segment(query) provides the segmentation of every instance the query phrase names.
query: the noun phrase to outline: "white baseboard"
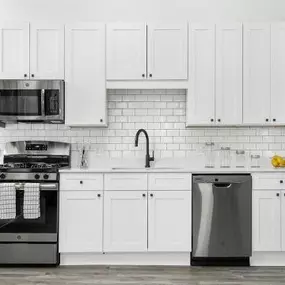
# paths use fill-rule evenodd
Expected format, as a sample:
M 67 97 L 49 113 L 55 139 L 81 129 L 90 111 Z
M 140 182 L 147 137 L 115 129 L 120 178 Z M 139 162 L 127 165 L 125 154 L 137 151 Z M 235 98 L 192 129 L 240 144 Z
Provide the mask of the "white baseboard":
M 250 265 L 253 266 L 285 266 L 285 252 L 253 252 L 252 256 L 250 259 Z
M 190 266 L 190 252 L 188 253 L 104 253 L 106 254 L 98 253 L 99 254 L 93 253 L 61 253 L 60 261 L 60 265 L 153 265 L 176 266 Z

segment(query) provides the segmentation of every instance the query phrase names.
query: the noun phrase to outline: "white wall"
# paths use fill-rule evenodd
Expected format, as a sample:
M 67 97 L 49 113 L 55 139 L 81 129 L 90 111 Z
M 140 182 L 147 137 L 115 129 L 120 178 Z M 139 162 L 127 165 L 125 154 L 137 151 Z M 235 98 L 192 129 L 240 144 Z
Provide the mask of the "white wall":
M 222 21 L 226 20 L 233 21 L 280 21 L 285 20 L 285 0 L 138 0 L 38 0 L 0 0 L 0 20 L 22 20 L 31 21 L 35 20 L 78 21 L 140 21 L 163 20 L 216 21 Z

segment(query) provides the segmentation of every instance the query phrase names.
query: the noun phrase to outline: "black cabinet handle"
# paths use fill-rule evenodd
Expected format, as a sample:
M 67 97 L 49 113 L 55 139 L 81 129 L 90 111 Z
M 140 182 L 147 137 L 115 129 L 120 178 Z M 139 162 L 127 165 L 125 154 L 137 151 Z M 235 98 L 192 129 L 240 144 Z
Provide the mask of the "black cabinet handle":
M 145 74 L 142 74 L 143 79 L 145 76 Z
M 80 184 L 83 184 L 83 181 L 80 181 Z
M 149 77 L 152 77 L 152 74 L 149 74 Z
M 97 198 L 98 196 L 100 199 L 101 195 L 102 194 L 97 194 Z
M 270 121 L 268 120 L 270 119 L 266 118 L 266 122 Z
M 31 77 L 34 77 L 34 74 L 31 74 Z
M 218 119 L 218 122 L 221 122 L 221 119 Z
M 27 77 L 27 74 L 24 74 L 24 77 Z
M 276 122 L 276 119 L 274 117 L 273 122 Z
M 276 196 L 279 197 L 279 193 L 276 193 Z
M 100 119 L 100 122 L 103 122 L 103 119 Z
M 146 194 L 142 194 L 142 197 L 146 197 Z
M 214 119 L 211 119 L 211 122 L 214 122 Z
M 283 182 L 283 180 L 280 180 L 281 185 Z
M 150 193 L 150 197 L 153 197 L 155 195 L 151 194 Z

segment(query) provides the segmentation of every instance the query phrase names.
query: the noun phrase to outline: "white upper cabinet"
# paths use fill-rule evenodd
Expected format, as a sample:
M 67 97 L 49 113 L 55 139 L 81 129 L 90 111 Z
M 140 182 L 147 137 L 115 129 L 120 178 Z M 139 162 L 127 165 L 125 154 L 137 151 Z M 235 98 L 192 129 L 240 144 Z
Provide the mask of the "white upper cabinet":
M 268 190 L 264 190 L 260 191 L 253 191 L 253 251 L 281 251 L 281 225 L 280 198 L 280 191 Z
M 66 79 L 66 124 L 73 126 L 106 126 L 106 100 L 105 55 L 105 25 L 94 23 L 78 23 L 70 26 L 66 26 L 66 40 L 65 51 L 66 59 L 65 63 Z
M 29 23 L 21 22 L 5 22 L 0 24 L 0 79 L 24 79 L 28 78 L 29 74 Z
M 226 124 L 234 125 L 242 123 L 242 24 L 225 24 L 216 26 L 216 123 L 221 125 Z
M 244 83 L 243 106 L 243 122 L 247 124 L 267 124 L 270 120 L 270 80 L 271 76 L 270 65 L 270 24 L 264 23 L 257 24 L 252 23 L 244 25 Z
M 146 192 L 138 191 L 106 191 L 104 195 L 104 243 L 103 248 L 104 252 L 145 252 L 147 249 L 147 196 Z
M 173 24 L 167 24 L 160 23 L 156 24 L 148 24 L 147 28 L 148 34 L 148 77 L 157 80 L 164 80 L 187 79 L 188 60 L 187 23 Z
M 146 78 L 146 24 L 123 24 L 115 23 L 113 24 L 107 24 L 107 80 L 138 80 Z
M 152 191 L 149 193 L 148 204 L 148 251 L 160 252 L 158 251 L 170 252 L 174 251 L 179 252 L 190 252 L 191 242 L 191 207 L 190 209 L 191 201 L 191 191 Z
M 30 78 L 41 79 L 64 79 L 64 25 L 56 24 L 31 23 L 30 28 Z
M 285 124 L 285 114 L 284 110 L 285 102 L 285 23 L 277 23 L 271 25 L 271 122 L 274 124 Z
M 190 51 L 189 56 L 189 73 L 190 83 L 188 92 L 187 109 L 187 125 L 197 125 L 214 124 L 215 118 L 215 25 L 210 24 L 191 24 L 189 28 L 189 47 Z
M 101 191 L 86 191 L 80 190 L 78 191 L 62 191 L 60 194 L 60 214 L 59 225 L 60 223 L 59 232 L 59 249 L 61 253 L 92 252 L 102 252 L 103 212 L 103 195 Z

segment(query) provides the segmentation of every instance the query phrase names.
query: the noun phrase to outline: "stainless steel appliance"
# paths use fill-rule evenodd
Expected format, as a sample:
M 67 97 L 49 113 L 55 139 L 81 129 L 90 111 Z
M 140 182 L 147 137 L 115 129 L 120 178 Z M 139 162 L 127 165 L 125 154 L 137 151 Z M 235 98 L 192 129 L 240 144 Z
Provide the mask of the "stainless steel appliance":
M 64 123 L 64 81 L 58 80 L 42 80 L 36 81 L 28 80 L 30 81 L 18 80 L 0 80 L 0 122 L 18 122 L 16 121 L 32 122 Z
M 193 175 L 192 202 L 192 246 L 191 265 L 249 265 L 249 258 L 252 253 L 252 180 L 251 175 Z
M 4 152 L 4 164 L 0 166 L 0 185 L 3 183 L 13 183 L 16 190 L 16 215 L 15 219 L 0 219 L 0 264 L 35 264 L 56 265 L 59 263 L 58 244 L 58 224 L 59 192 L 59 168 L 70 167 L 70 145 L 66 143 L 43 141 L 19 141 L 17 142 L 10 142 L 6 144 Z M 23 212 L 23 202 L 25 193 L 24 188 L 26 183 L 39 184 L 40 193 L 39 196 L 40 214 L 39 218 L 33 219 L 25 219 Z

